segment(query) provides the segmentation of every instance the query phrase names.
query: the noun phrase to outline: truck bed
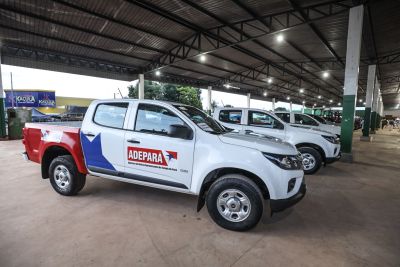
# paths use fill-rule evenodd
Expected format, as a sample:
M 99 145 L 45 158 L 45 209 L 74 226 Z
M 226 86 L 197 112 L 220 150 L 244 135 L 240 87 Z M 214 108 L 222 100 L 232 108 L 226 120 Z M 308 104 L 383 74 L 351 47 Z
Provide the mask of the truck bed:
M 22 141 L 25 146 L 26 153 L 29 159 L 40 164 L 42 160 L 50 150 L 48 149 L 62 149 L 68 154 L 72 155 L 74 159 L 79 171 L 83 173 L 87 172 L 83 159 L 83 155 L 80 140 L 80 129 L 82 122 L 80 121 L 68 121 L 64 122 L 60 122 L 26 123 L 23 132 L 24 139 Z

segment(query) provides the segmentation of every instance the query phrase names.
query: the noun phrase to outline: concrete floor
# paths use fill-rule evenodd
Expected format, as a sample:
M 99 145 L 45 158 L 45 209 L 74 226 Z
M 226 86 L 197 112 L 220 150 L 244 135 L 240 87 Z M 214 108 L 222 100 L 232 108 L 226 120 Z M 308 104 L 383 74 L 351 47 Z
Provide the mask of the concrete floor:
M 356 163 L 350 164 L 338 162 L 322 169 L 317 175 L 307 177 L 308 194 L 298 206 L 270 218 L 266 218 L 252 231 L 241 233 L 224 230 L 212 222 L 205 208 L 196 214 L 196 197 L 177 193 L 168 192 L 89 176 L 83 191 L 77 197 L 63 197 L 54 192 L 47 180 L 41 180 L 39 165 L 23 161 L 19 154 L 23 149 L 20 141 L 0 141 L 0 266 L 229 266 L 400 266 L 400 133 L 386 130 L 374 135 L 373 143 L 359 142 L 359 132 L 354 136 L 354 151 Z

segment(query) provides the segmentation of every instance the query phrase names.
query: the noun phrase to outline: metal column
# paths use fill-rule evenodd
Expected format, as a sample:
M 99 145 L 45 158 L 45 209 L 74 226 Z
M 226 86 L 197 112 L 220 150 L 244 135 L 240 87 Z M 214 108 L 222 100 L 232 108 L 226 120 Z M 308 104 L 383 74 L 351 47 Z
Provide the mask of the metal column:
M 371 123 L 371 110 L 373 99 L 374 92 L 375 88 L 376 72 L 376 65 L 369 65 L 368 70 L 367 86 L 366 101 L 364 119 L 363 131 L 362 129 L 363 134 L 360 138 L 361 141 L 371 141 L 372 137 L 369 135 Z
M 208 86 L 207 97 L 207 110 L 209 114 L 210 115 L 211 115 L 212 107 L 212 86 Z
M 272 110 L 274 113 L 275 109 L 275 100 L 276 102 L 275 98 L 272 98 Z
M 144 74 L 139 74 L 139 84 L 138 99 L 144 99 Z
M 343 106 L 341 130 L 341 141 L 342 159 L 345 161 L 352 162 L 352 143 L 354 124 L 354 120 L 356 103 L 358 84 L 359 67 L 361 46 L 364 6 L 360 5 L 350 9 L 349 14 L 347 45 L 346 58 L 345 74 L 344 89 Z
M 0 138 L 5 137 L 6 135 L 5 115 L 5 103 L 3 86 L 2 82 L 1 65 L 1 45 L 0 47 Z
M 290 112 L 292 112 L 293 111 L 292 106 L 292 102 L 290 102 Z
M 372 106 L 371 121 L 370 129 L 371 129 L 370 133 L 373 134 L 375 134 L 376 133 L 375 128 L 376 130 L 377 114 L 378 108 L 378 104 L 380 92 L 380 85 L 378 80 L 376 78 L 375 85 L 375 89 L 374 93 Z
M 250 108 L 250 104 L 251 94 L 249 93 L 247 93 L 247 108 Z

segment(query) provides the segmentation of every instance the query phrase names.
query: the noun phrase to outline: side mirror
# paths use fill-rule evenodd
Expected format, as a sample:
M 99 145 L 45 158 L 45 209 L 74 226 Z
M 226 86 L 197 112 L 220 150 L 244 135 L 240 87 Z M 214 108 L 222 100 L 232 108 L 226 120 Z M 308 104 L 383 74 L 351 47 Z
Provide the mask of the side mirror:
M 184 139 L 191 140 L 193 137 L 193 131 L 188 126 L 184 125 L 177 124 L 173 124 L 169 126 L 169 134 L 167 134 L 171 137 Z

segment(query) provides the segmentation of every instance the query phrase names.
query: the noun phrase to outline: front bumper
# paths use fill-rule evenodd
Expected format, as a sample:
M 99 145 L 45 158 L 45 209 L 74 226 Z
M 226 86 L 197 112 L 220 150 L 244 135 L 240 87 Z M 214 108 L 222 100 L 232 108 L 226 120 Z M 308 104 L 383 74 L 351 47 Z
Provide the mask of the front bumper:
M 299 189 L 298 193 L 297 193 L 291 197 L 286 199 L 277 199 L 275 200 L 271 199 L 270 202 L 271 212 L 273 213 L 282 211 L 296 204 L 297 203 L 305 196 L 306 192 L 306 185 L 304 179 Z
M 341 152 L 339 152 L 339 154 L 335 157 L 327 158 L 325 159 L 325 163 L 328 164 L 332 163 L 340 159 L 341 157 Z

